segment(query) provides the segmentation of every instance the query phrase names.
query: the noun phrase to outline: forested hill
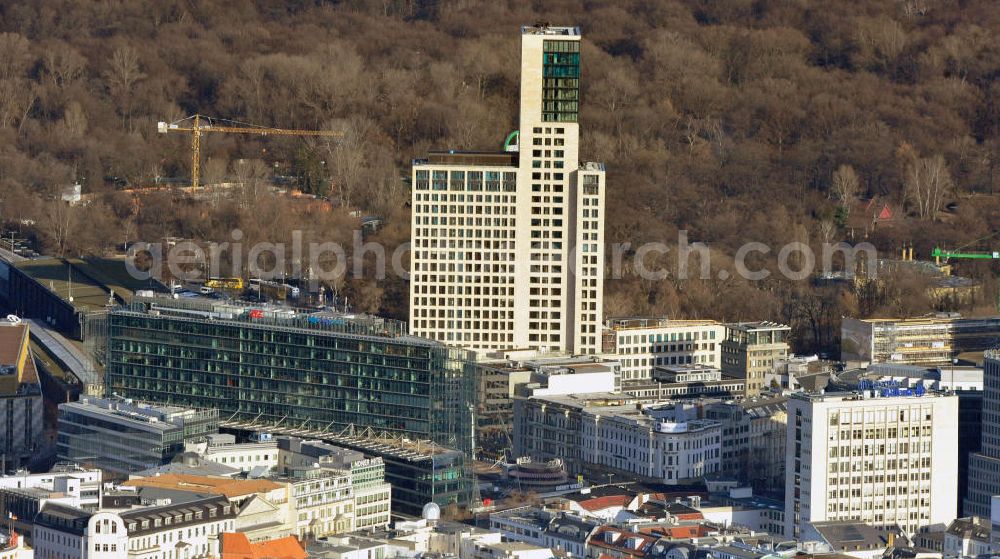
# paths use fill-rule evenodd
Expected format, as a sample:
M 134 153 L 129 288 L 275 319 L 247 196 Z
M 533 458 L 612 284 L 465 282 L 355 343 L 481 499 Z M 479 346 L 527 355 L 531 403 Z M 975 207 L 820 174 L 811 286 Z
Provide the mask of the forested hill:
M 303 222 L 282 202 L 260 203 L 267 189 L 205 208 L 163 193 L 138 209 L 119 189 L 152 185 L 158 177 L 189 177 L 188 136 L 156 134 L 156 123 L 199 113 L 268 126 L 346 130 L 345 142 L 281 141 L 218 135 L 205 141 L 205 177 L 208 182 L 265 180 L 280 174 L 342 207 L 385 216 L 388 222 L 380 237 L 391 245 L 408 237 L 408 162 L 433 147 L 494 149 L 516 125 L 518 26 L 542 21 L 583 28 L 582 157 L 606 162 L 609 173 L 608 242 L 675 241 L 679 229 L 711 245 L 721 266 L 748 240 L 780 245 L 868 238 L 886 252 L 910 242 L 924 258 L 935 245 L 957 246 L 997 231 L 1000 212 L 994 193 L 1000 186 L 1000 15 L 995 0 L 622 0 L 582 1 L 364 0 L 348 1 L 39 0 L 0 3 L 0 208 L 6 220 L 36 220 L 33 232 L 50 253 L 108 253 L 124 234 L 148 240 L 169 236 L 223 239 L 236 226 L 263 238 Z M 811 287 L 808 282 L 646 281 L 627 275 L 607 285 L 606 313 L 787 320 L 796 325 L 801 348 L 828 347 L 841 314 L 922 313 L 932 305 L 913 282 L 901 278 L 872 301 L 848 290 Z M 349 283 L 358 305 L 405 317 L 405 284 L 391 281 Z M 56 190 L 77 181 L 96 199 L 67 216 L 51 199 Z M 308 218 L 318 236 L 342 236 L 351 226 L 344 210 Z M 894 218 L 871 230 L 871 207 L 890 208 Z M 992 283 L 993 271 L 985 265 L 963 271 Z

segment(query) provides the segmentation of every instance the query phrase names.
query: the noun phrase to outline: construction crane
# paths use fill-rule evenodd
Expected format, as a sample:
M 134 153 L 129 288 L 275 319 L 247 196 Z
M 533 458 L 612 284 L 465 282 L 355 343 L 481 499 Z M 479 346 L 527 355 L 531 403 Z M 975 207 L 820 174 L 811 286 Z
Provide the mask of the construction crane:
M 942 259 L 946 262 L 951 259 L 1000 259 L 1000 251 L 981 250 L 975 251 L 965 251 L 966 247 L 972 246 L 994 238 L 1000 235 L 1000 230 L 992 234 L 982 238 L 972 241 L 952 250 L 947 250 L 936 247 L 933 249 L 931 254 L 935 259 L 936 265 L 941 266 Z
M 186 132 L 191 133 L 192 168 L 191 173 L 191 187 L 197 189 L 200 185 L 201 136 L 208 132 L 246 134 L 265 136 L 304 136 L 343 137 L 343 132 L 332 131 L 289 129 L 267 127 L 207 117 L 198 114 L 170 123 L 159 121 L 157 127 L 158 133 L 165 134 L 169 132 Z M 221 125 L 217 123 L 226 123 Z
M 949 260 L 956 259 L 995 260 L 1000 260 L 1000 251 L 992 250 L 964 250 L 968 247 L 994 238 L 1000 235 L 999 231 L 985 237 L 973 241 L 952 250 L 947 250 L 936 247 L 932 250 L 931 254 L 935 259 L 935 264 L 940 267 L 943 261 L 946 265 Z M 996 307 L 1000 312 L 1000 288 L 998 288 Z
M 942 249 L 935 247 L 931 253 L 934 258 L 937 265 L 941 264 L 942 258 L 946 261 L 952 259 L 1000 259 L 1000 252 L 996 251 L 979 251 L 971 252 L 951 251 Z

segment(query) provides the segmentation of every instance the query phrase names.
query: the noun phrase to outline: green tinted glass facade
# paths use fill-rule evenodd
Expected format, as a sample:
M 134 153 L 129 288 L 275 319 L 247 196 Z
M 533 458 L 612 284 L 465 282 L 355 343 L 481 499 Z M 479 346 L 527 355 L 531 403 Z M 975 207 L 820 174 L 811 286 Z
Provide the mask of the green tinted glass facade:
M 579 109 L 580 47 L 579 41 L 568 41 L 546 40 L 543 44 L 543 79 L 542 120 L 548 122 L 577 122 Z
M 181 406 L 218 409 L 222 423 L 252 423 L 266 429 L 267 425 L 336 433 L 352 425 L 358 430 L 370 428 L 416 439 L 424 439 L 465 452 L 472 451 L 471 414 L 474 392 L 472 355 L 467 352 L 402 334 L 402 325 L 385 321 L 367 324 L 346 320 L 317 319 L 303 315 L 285 319 L 250 318 L 249 312 L 198 317 L 191 309 L 175 315 L 162 308 L 152 313 L 141 303 L 110 312 L 108 319 L 107 391 L 127 398 Z

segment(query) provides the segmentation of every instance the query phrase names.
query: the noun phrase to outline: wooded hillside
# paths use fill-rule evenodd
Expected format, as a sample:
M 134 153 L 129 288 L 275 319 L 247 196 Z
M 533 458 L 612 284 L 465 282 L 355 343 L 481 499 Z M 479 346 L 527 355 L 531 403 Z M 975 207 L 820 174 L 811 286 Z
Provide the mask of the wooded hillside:
M 676 241 L 679 229 L 711 246 L 721 267 L 748 240 L 779 248 L 786 243 L 871 240 L 887 255 L 909 242 L 924 259 L 935 245 L 956 247 L 993 234 L 1000 222 L 1000 25 L 994 0 L 563 0 L 552 1 L 394 0 L 321 1 L 43 0 L 0 3 L 0 210 L 9 223 L 35 219 L 30 230 L 51 253 L 103 255 L 128 240 L 173 236 L 224 240 L 238 226 L 252 239 L 283 240 L 290 228 L 307 226 L 315 237 L 343 241 L 355 225 L 347 208 L 387 218 L 379 238 L 391 246 L 408 238 L 408 162 L 431 148 L 496 149 L 516 125 L 518 27 L 541 21 L 582 27 L 582 157 L 607 163 L 609 191 L 608 242 Z M 833 347 L 840 315 L 848 314 L 917 314 L 932 309 L 919 278 L 891 277 L 873 298 L 846 289 L 778 280 L 642 281 L 627 271 L 625 279 L 608 282 L 605 313 L 785 320 L 795 325 L 799 350 Z M 156 121 L 173 121 L 195 113 L 276 127 L 345 130 L 344 142 L 209 135 L 203 143 L 205 182 L 239 182 L 253 187 L 207 207 L 167 193 L 149 194 L 138 209 L 122 188 L 154 185 L 159 177 L 188 179 L 190 163 L 188 135 L 156 133 Z M 356 281 L 344 286 L 359 307 L 405 317 L 406 285 L 396 280 Z M 339 207 L 335 211 L 301 210 L 259 188 L 277 174 Z M 53 198 L 61 188 L 78 181 L 97 199 L 67 211 Z M 960 269 L 984 282 L 983 306 L 993 304 L 995 270 L 984 264 Z M 896 214 L 871 230 L 870 208 L 889 206 Z

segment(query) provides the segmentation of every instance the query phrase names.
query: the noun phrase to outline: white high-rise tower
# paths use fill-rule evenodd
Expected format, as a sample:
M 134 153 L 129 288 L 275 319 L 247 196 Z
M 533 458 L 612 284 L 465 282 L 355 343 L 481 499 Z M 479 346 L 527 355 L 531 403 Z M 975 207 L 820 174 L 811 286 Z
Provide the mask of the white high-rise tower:
M 498 153 L 446 151 L 430 153 L 427 159 L 413 162 L 413 244 L 410 301 L 410 332 L 450 344 L 484 350 L 523 348 L 579 353 L 597 353 L 601 347 L 605 175 L 602 163 L 579 163 L 580 37 L 579 28 L 540 26 L 522 28 L 520 123 L 517 147 Z

